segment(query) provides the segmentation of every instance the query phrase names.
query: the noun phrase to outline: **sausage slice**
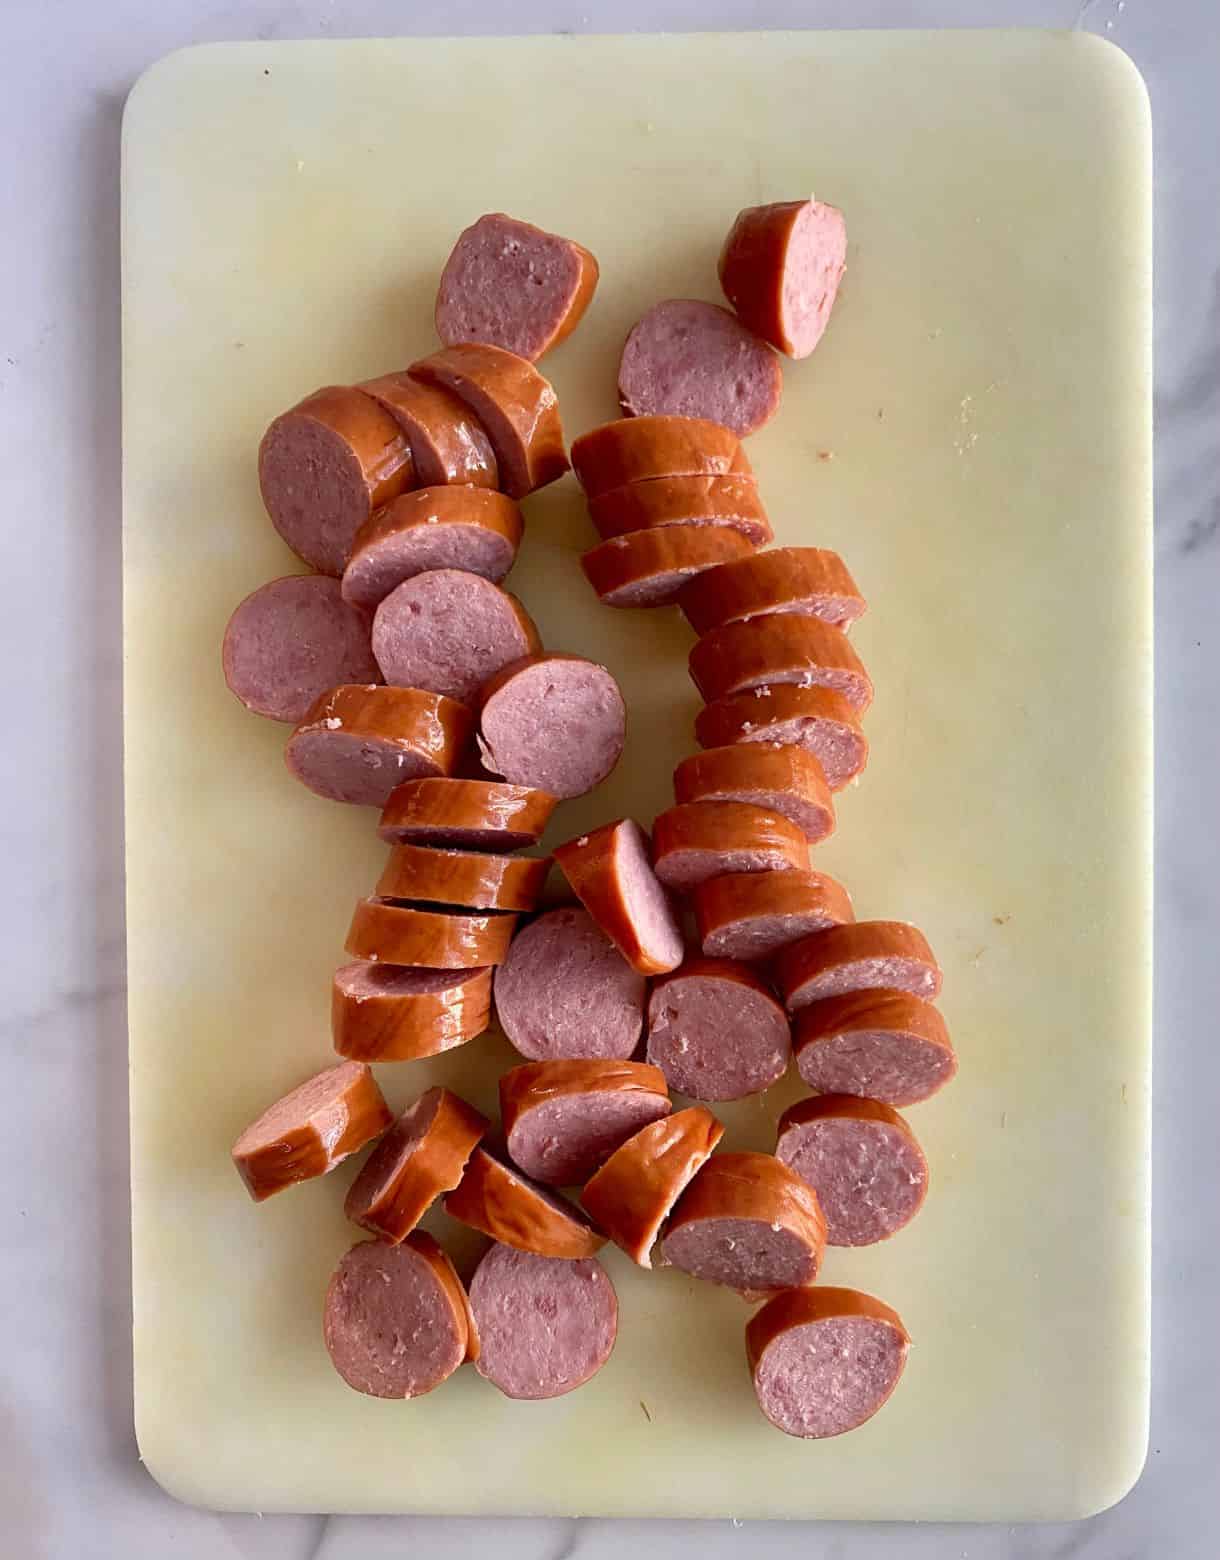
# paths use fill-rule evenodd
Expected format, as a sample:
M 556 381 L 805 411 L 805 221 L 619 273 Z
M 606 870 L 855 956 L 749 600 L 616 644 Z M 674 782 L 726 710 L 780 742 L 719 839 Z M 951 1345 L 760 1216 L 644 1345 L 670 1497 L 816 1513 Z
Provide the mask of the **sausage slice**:
M 677 1204 L 664 1232 L 661 1249 L 666 1261 L 698 1277 L 752 1295 L 814 1284 L 825 1248 L 825 1223 L 815 1193 L 789 1168 L 771 1155 L 755 1153 L 726 1153 L 713 1156 L 697 1174 Z
M 592 299 L 599 277 L 598 263 L 590 251 L 577 243 L 501 213 L 483 215 L 461 234 L 442 272 L 435 311 L 436 333 L 447 346 L 467 342 L 487 342 L 535 362 L 574 331 Z
M 581 568 L 604 606 L 646 608 L 672 604 L 690 580 L 722 563 L 751 555 L 755 545 L 740 531 L 726 525 L 692 522 L 670 524 L 613 537 L 581 555 Z
M 814 934 L 783 950 L 776 961 L 775 972 L 780 992 L 790 1013 L 819 1000 L 876 988 L 906 992 L 932 1002 L 941 991 L 942 973 L 923 934 L 908 923 L 893 921 L 867 921 L 830 928 Z
M 618 1301 L 610 1278 L 595 1257 L 569 1261 L 528 1254 L 498 1243 L 490 1248 L 480 1262 L 470 1287 L 470 1303 L 482 1346 L 475 1368 L 508 1398 L 534 1400 L 558 1397 L 584 1384 L 607 1362 L 617 1335 Z
M 833 551 L 811 547 L 777 548 L 723 564 L 691 580 L 679 596 L 679 605 L 695 633 L 702 635 L 729 622 L 771 613 L 795 613 L 813 616 L 845 630 L 867 609 L 865 601 L 841 557 Z
M 324 1340 L 334 1366 L 350 1387 L 371 1396 L 390 1399 L 418 1398 L 444 1382 L 466 1359 L 477 1360 L 480 1346 L 465 1291 L 448 1257 L 429 1234 L 415 1230 L 400 1244 L 360 1241 L 346 1253 L 330 1280 L 324 1308 Z
M 674 770 L 674 789 L 677 803 L 737 801 L 766 809 L 790 819 L 811 844 L 827 837 L 835 828 L 834 804 L 819 761 L 803 747 L 774 744 L 746 743 L 711 749 L 687 757 Z
M 701 637 L 689 653 L 689 672 L 703 698 L 709 702 L 756 688 L 787 684 L 828 687 L 837 691 L 861 714 L 872 701 L 874 687 L 845 633 L 809 615 L 774 614 L 728 623 Z
M 621 1145 L 587 1183 L 580 1195 L 581 1202 L 600 1227 L 641 1267 L 651 1268 L 651 1253 L 661 1227 L 682 1192 L 711 1155 L 723 1134 L 723 1125 L 703 1106 L 693 1106 L 647 1125 Z
M 460 399 L 444 387 L 420 383 L 403 370 L 363 383 L 359 388 L 376 399 L 403 431 L 413 454 L 417 480 L 421 487 L 456 484 L 495 489 L 500 481 L 496 459 L 485 430 Z
M 605 667 L 577 656 L 526 654 L 494 674 L 482 689 L 478 743 L 484 767 L 514 784 L 533 786 L 563 800 L 583 795 L 603 781 L 619 761 L 625 740 L 626 707 L 616 680 Z
M 950 1081 L 958 1069 L 955 1053 L 941 1013 L 930 1003 L 902 991 L 865 990 L 809 1004 L 798 1013 L 795 1023 L 796 1063 L 801 1077 L 811 1088 L 828 1093 L 859 1095 L 901 1107 L 925 1100 Z
M 722 874 L 808 868 L 808 843 L 802 830 L 788 818 L 774 811 L 738 801 L 681 803 L 657 816 L 653 829 L 653 864 L 657 877 L 668 887 L 680 892 L 691 890 L 699 883 Z
M 818 1286 L 812 1289 L 797 1289 L 774 1297 L 751 1318 L 746 1327 L 747 1358 L 759 1407 L 772 1424 L 789 1435 L 813 1439 L 834 1436 L 859 1427 L 882 1407 L 896 1387 L 905 1366 L 910 1338 L 898 1314 L 872 1296 L 844 1288 Z
M 261 496 L 273 524 L 289 547 L 316 571 L 337 577 L 342 574 L 357 530 L 376 509 L 416 484 L 411 451 L 397 424 L 377 402 L 357 388 L 330 386 L 316 391 L 273 421 L 261 440 L 258 461 Z
M 701 710 L 695 722 L 695 737 L 702 747 L 718 747 L 737 742 L 768 742 L 804 746 L 819 760 L 831 791 L 838 792 L 866 767 L 869 746 L 855 709 L 842 694 L 828 687 L 781 684 L 757 687 L 713 701 Z
M 517 915 L 503 912 L 459 914 L 400 905 L 385 899 L 373 897 L 358 901 L 344 947 L 353 957 L 387 964 L 447 970 L 480 968 L 501 964 L 507 953 Z
M 428 689 L 468 703 L 474 700 L 483 684 L 506 666 L 540 649 L 540 638 L 532 618 L 516 597 L 476 574 L 457 569 L 438 569 L 416 575 L 395 588 L 378 606 L 373 619 L 372 648 L 384 679 L 391 684 Z
M 443 695 L 416 689 L 365 684 L 338 686 L 318 699 L 289 739 L 284 756 L 290 772 L 318 796 L 352 804 L 383 807 L 394 788 L 407 779 L 450 774 L 467 747 L 474 719 L 468 707 Z
M 671 1113 L 664 1073 L 652 1065 L 631 1061 L 576 1059 L 539 1061 L 514 1068 L 500 1076 L 499 1089 L 502 1121 L 510 1158 L 527 1174 L 546 1185 L 567 1186 L 585 1181 L 623 1142 L 643 1126 Z
M 600 536 L 607 539 L 634 532 L 680 525 L 698 524 L 713 527 L 726 527 L 738 532 L 757 547 L 773 540 L 773 531 L 753 478 L 725 475 L 708 476 L 663 476 L 628 484 L 589 500 L 589 514 Z
M 621 818 L 555 848 L 554 856 L 575 894 L 629 964 L 643 975 L 655 975 L 677 967 L 685 952 L 682 930 L 666 891 L 651 869 L 649 840 L 635 820 Z
M 749 961 L 767 958 L 789 944 L 813 932 L 855 920 L 850 898 L 845 888 L 830 876 L 813 870 L 758 873 L 734 873 L 711 879 L 694 888 L 692 902 L 701 949 L 705 955 Z
M 367 621 L 342 599 L 337 581 L 318 575 L 280 577 L 260 587 L 242 601 L 231 616 L 223 638 L 222 665 L 228 687 L 246 708 L 257 714 L 295 724 L 305 719 L 316 700 L 338 684 L 379 682 L 382 678 L 371 648 Z
M 588 431 L 573 442 L 571 456 L 574 473 L 589 499 L 632 482 L 667 476 L 752 475 L 750 461 L 736 435 L 721 424 L 697 417 L 645 415 L 618 419 Z
M 657 304 L 642 317 L 629 334 L 620 361 L 618 384 L 620 406 L 626 415 L 671 414 L 703 418 L 722 424 L 743 437 L 767 423 L 778 409 L 782 391 L 781 362 L 768 346 L 726 309 L 700 300 L 672 299 Z
M 408 781 L 397 787 L 386 803 L 379 825 L 379 835 L 389 843 L 414 843 L 487 850 L 511 851 L 537 842 L 557 804 L 557 798 L 534 788 L 490 781 L 445 778 Z
M 411 1060 L 443 1053 L 483 1033 L 490 1023 L 492 972 L 490 967 L 462 970 L 428 969 L 357 961 L 338 968 L 332 980 L 332 1041 L 338 1054 L 357 1060 L 387 1062 Z
M 788 1019 L 772 992 L 747 965 L 730 960 L 692 957 L 671 974 L 656 979 L 649 999 L 647 1055 L 650 1062 L 661 1069 L 671 1088 L 698 1100 L 721 1101 L 739 1099 L 765 1090 L 785 1074 L 791 1055 L 791 1036 Z
M 584 908 L 566 906 L 542 913 L 519 932 L 494 978 L 494 996 L 497 1016 L 507 1038 L 520 1054 L 533 1061 L 561 1058 L 628 1059 L 635 1051 L 643 1026 L 645 979 L 626 961 Z
M 538 1184 L 482 1147 L 474 1149 L 459 1185 L 444 1200 L 445 1211 L 456 1220 L 516 1250 L 568 1260 L 592 1257 L 606 1240 L 580 1209 L 563 1196 Z
M 262 1201 L 295 1183 L 323 1175 L 387 1129 L 393 1119 L 369 1067 L 361 1062 L 347 1061 L 316 1074 L 274 1103 L 240 1134 L 232 1149 L 233 1162 L 254 1201 Z
M 844 216 L 836 207 L 811 199 L 750 207 L 738 212 L 719 257 L 718 272 L 723 291 L 743 323 L 780 351 L 797 360 L 811 355 L 825 331 L 846 266 L 847 237 Z
M 394 847 L 377 885 L 377 895 L 387 899 L 420 901 L 439 905 L 486 910 L 533 911 L 544 887 L 550 858 L 526 858 L 408 844 Z

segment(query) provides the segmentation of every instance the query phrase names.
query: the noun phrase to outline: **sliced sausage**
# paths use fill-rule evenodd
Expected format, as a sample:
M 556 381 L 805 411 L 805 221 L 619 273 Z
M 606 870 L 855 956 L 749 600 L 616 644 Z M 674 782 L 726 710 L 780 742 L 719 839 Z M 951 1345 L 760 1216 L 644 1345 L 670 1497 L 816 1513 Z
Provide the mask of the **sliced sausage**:
M 723 1284 L 751 1296 L 813 1284 L 818 1276 L 825 1248 L 825 1222 L 815 1193 L 794 1172 L 771 1155 L 756 1153 L 724 1153 L 713 1156 L 695 1177 L 678 1202 L 664 1232 L 661 1248 L 665 1261 L 703 1280 Z
M 551 384 L 525 359 L 492 345 L 467 343 L 450 346 L 410 366 L 409 375 L 423 383 L 436 384 L 451 391 L 473 412 L 486 431 L 496 456 L 502 490 L 518 499 L 558 479 L 569 469 L 557 397 Z
M 700 300 L 673 299 L 657 304 L 642 317 L 629 334 L 620 361 L 618 384 L 620 406 L 626 415 L 669 414 L 703 418 L 722 424 L 743 437 L 765 425 L 777 412 L 782 392 L 781 362 L 768 345 L 725 309 Z
M 705 955 L 749 961 L 767 958 L 789 944 L 813 932 L 855 920 L 850 898 L 845 888 L 830 876 L 813 870 L 730 874 L 708 880 L 694 888 L 692 902 L 701 949 Z
M 827 1222 L 827 1242 L 836 1246 L 860 1246 L 886 1239 L 908 1224 L 922 1206 L 928 1189 L 928 1162 L 906 1121 L 889 1106 L 873 1099 L 825 1094 L 798 1101 L 779 1117 L 775 1155 L 814 1189 Z
M 474 720 L 469 709 L 451 698 L 417 689 L 364 684 L 338 686 L 318 699 L 288 741 L 284 756 L 290 772 L 318 796 L 352 804 L 383 807 L 394 787 L 411 778 L 451 774 L 466 749 Z
M 476 574 L 456 569 L 440 569 L 418 574 L 397 587 L 378 605 L 373 619 L 372 648 L 384 679 L 391 684 L 427 689 L 467 703 L 473 701 L 483 684 L 506 666 L 541 649 L 541 642 L 533 620 L 517 597 Z
M 378 882 L 376 892 L 382 898 L 416 901 L 471 909 L 533 911 L 543 890 L 550 863 L 548 858 L 515 857 L 409 844 L 395 846 Z
M 847 239 L 844 216 L 836 207 L 811 199 L 749 207 L 739 212 L 727 236 L 719 259 L 718 272 L 723 291 L 744 325 L 791 358 L 803 359 L 812 353 L 825 331 L 846 266 Z
M 958 1069 L 955 1053 L 941 1013 L 929 1003 L 902 991 L 865 990 L 813 1003 L 799 1011 L 795 1023 L 796 1063 L 801 1077 L 813 1090 L 870 1097 L 894 1106 L 907 1106 L 927 1099 L 952 1079 Z
M 484 767 L 510 782 L 535 787 L 563 800 L 590 792 L 613 770 L 621 755 L 625 739 L 626 707 L 616 680 L 605 667 L 577 656 L 526 654 L 489 677 L 481 692 L 478 744 Z
M 655 980 L 648 1003 L 647 1059 L 661 1069 L 671 1088 L 695 1099 L 717 1102 L 743 1098 L 767 1089 L 785 1074 L 792 1054 L 789 1020 L 770 990 L 748 966 L 738 961 L 691 956 L 674 972 Z
M 355 958 L 388 964 L 446 970 L 480 968 L 501 964 L 506 955 L 517 918 L 513 913 L 457 914 L 400 905 L 385 899 L 374 897 L 358 901 L 344 948 Z
M 389 1127 L 392 1117 L 370 1068 L 362 1062 L 347 1061 L 318 1073 L 275 1102 L 241 1133 L 231 1150 L 234 1163 L 253 1200 L 260 1202 L 293 1184 L 323 1175 Z
M 412 843 L 509 852 L 537 842 L 558 802 L 554 796 L 531 787 L 473 779 L 424 779 L 404 782 L 391 795 L 383 811 L 379 826 L 380 837 L 390 843 Z
M 871 1296 L 846 1288 L 819 1286 L 776 1295 L 751 1318 L 746 1327 L 747 1358 L 760 1408 L 770 1422 L 789 1435 L 810 1439 L 834 1436 L 861 1426 L 886 1403 L 900 1379 L 907 1357 L 910 1338 L 896 1311 Z
M 734 800 L 680 804 L 661 813 L 654 821 L 652 842 L 654 871 L 664 885 L 679 892 L 689 891 L 704 880 L 729 873 L 808 869 L 808 843 L 801 829 L 788 818 L 767 809 Z
M 494 999 L 499 1022 L 511 1044 L 527 1059 L 582 1058 L 627 1059 L 635 1052 L 643 1027 L 645 979 L 627 963 L 585 909 L 567 906 L 542 913 L 518 933 L 494 979 Z
M 474 1150 L 459 1185 L 444 1200 L 445 1211 L 456 1220 L 511 1248 L 543 1256 L 572 1260 L 590 1257 L 605 1244 L 605 1238 L 578 1207 L 561 1195 L 529 1179 L 521 1172 L 481 1147 Z
M 791 820 L 811 843 L 825 839 L 835 828 L 835 814 L 831 794 L 818 760 L 803 747 L 744 742 L 689 755 L 674 771 L 674 790 L 677 803 L 736 801 L 767 809 Z
M 441 386 L 422 383 L 400 370 L 364 383 L 359 388 L 376 399 L 400 427 L 412 450 L 418 484 L 424 488 L 452 484 L 495 489 L 499 482 L 498 464 L 486 431 L 460 398 Z
M 482 1346 L 475 1368 L 507 1397 L 515 1399 L 537 1400 L 558 1397 L 586 1383 L 606 1362 L 614 1346 L 618 1322 L 618 1302 L 611 1280 L 595 1257 L 569 1261 L 528 1254 L 499 1243 L 490 1248 L 480 1262 L 470 1287 L 470 1303 Z
M 754 479 L 727 475 L 723 476 L 666 476 L 633 483 L 610 491 L 589 501 L 589 514 L 602 539 L 677 525 L 698 525 L 727 528 L 739 532 L 756 547 L 770 542 L 774 535 Z
M 338 968 L 332 980 L 332 1036 L 335 1049 L 340 1055 L 363 1061 L 391 1062 L 417 1059 L 442 1053 L 484 1033 L 490 1022 L 492 975 L 490 967 L 461 970 L 429 969 L 357 961 Z
M 444 1088 L 429 1088 L 405 1110 L 372 1151 L 349 1190 L 344 1205 L 345 1214 L 353 1222 L 391 1242 L 398 1243 L 415 1228 L 435 1199 L 458 1184 L 471 1153 L 488 1130 L 489 1121 L 459 1096 Z
M 703 1106 L 693 1106 L 648 1124 L 619 1147 L 585 1185 L 579 1199 L 598 1225 L 639 1265 L 650 1269 L 652 1250 L 662 1225 L 683 1191 L 710 1156 L 723 1135 L 723 1125 Z
M 626 608 L 658 607 L 673 603 L 686 583 L 703 571 L 752 554 L 754 545 L 744 533 L 729 526 L 696 522 L 671 524 L 613 537 L 581 555 L 581 567 L 603 605 Z
M 324 1307 L 324 1341 L 336 1370 L 353 1389 L 377 1398 L 406 1399 L 420 1396 L 440 1385 L 465 1361 L 478 1359 L 479 1343 L 465 1291 L 447 1255 L 427 1232 L 414 1231 L 399 1245 L 376 1240 L 359 1242 L 346 1253 L 330 1280 Z
M 486 488 L 459 486 L 432 486 L 405 494 L 374 514 L 357 534 L 341 585 L 344 600 L 370 613 L 399 585 L 418 574 L 438 570 L 457 569 L 499 583 L 513 566 L 524 525 L 518 505 L 505 495 Z
M 590 251 L 579 244 L 500 213 L 485 214 L 461 234 L 442 272 L 435 311 L 436 333 L 447 346 L 467 342 L 487 342 L 535 362 L 574 331 L 592 299 L 599 277 L 598 263 Z
M 809 615 L 775 614 L 726 624 L 699 639 L 689 654 L 690 674 L 703 698 L 709 702 L 756 688 L 787 684 L 827 687 L 839 691 L 852 707 L 862 714 L 872 701 L 873 689 L 869 676 L 844 632 Z
M 724 564 L 691 580 L 679 596 L 679 605 L 694 631 L 701 635 L 730 622 L 772 613 L 795 613 L 813 616 L 845 630 L 866 611 L 866 603 L 841 557 L 833 551 L 811 547 L 777 548 Z
M 260 489 L 266 510 L 284 541 L 304 561 L 323 574 L 341 576 L 357 531 L 375 510 L 416 484 L 411 451 L 397 424 L 374 399 L 355 388 L 329 386 L 315 392 L 273 421 L 261 440 L 258 459 Z
M 805 747 L 818 759 L 832 793 L 839 791 L 864 769 L 868 758 L 868 742 L 860 726 L 859 715 L 842 694 L 827 687 L 783 684 L 758 687 L 719 699 L 703 707 L 695 722 L 695 736 L 701 746 L 714 748 L 736 742 L 774 742 Z
M 789 1011 L 794 1011 L 812 1002 L 869 989 L 902 990 L 930 1002 L 941 992 L 942 973 L 923 934 L 908 923 L 893 921 L 866 921 L 825 929 L 781 951 L 775 966 L 776 981 Z
M 677 967 L 684 954 L 683 932 L 667 893 L 651 868 L 649 840 L 635 820 L 621 818 L 555 848 L 554 857 L 578 898 L 631 966 L 644 975 L 655 975 Z
M 753 473 L 747 455 L 736 435 L 722 424 L 695 417 L 647 415 L 617 419 L 588 431 L 573 442 L 571 456 L 574 473 L 589 499 L 630 483 L 659 477 L 734 475 L 748 477 Z
M 619 1146 L 643 1126 L 671 1113 L 665 1077 L 656 1066 L 627 1060 L 560 1059 L 535 1062 L 513 1068 L 501 1076 L 499 1086 L 501 1117 L 510 1158 L 527 1174 L 546 1185 L 567 1186 L 585 1181 Z
M 338 684 L 378 682 L 382 678 L 371 648 L 367 621 L 341 598 L 338 582 L 325 576 L 287 576 L 265 584 L 244 599 L 231 616 L 224 635 L 221 662 L 228 687 L 247 709 L 258 714 L 295 724 L 305 719 L 316 700 Z

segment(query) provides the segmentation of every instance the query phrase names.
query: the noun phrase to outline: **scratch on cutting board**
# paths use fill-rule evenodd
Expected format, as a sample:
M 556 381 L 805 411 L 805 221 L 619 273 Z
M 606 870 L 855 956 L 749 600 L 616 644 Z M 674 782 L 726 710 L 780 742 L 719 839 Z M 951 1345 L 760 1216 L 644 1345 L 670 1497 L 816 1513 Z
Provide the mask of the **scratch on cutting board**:
M 1121 1086 L 1121 1091 L 1120 1091 L 1122 1103 L 1126 1104 L 1128 1101 L 1127 1085 L 1125 1081 Z
M 1002 1111 L 1000 1115 L 999 1124 L 1001 1129 L 1006 1128 L 1007 1120 L 1007 1111 Z
M 645 1417 L 650 1424 L 653 1422 L 652 1417 L 647 1405 L 643 1399 L 639 1400 L 639 1405 Z
M 1005 912 L 992 916 L 993 924 L 999 926 L 1005 925 L 1011 920 L 1012 912 Z
M 973 967 L 978 967 L 987 950 L 986 945 L 978 949 L 971 957 L 970 961 Z

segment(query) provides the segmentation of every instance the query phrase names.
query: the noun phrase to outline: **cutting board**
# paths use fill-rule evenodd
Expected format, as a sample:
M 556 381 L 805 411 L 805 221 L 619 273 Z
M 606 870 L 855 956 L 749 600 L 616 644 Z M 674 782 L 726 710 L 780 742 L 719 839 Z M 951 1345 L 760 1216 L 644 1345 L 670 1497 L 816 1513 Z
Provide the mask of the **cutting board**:
M 1145 1457 L 1148 1380 L 1148 1154 L 1151 706 L 1149 132 L 1145 89 L 1124 55 L 1079 33 L 980 32 L 364 41 L 203 47 L 162 61 L 133 90 L 124 127 L 125 637 L 135 1409 L 143 1460 L 172 1494 L 208 1506 L 273 1510 L 1006 1520 L 1074 1517 L 1108 1505 L 1131 1485 Z M 546 1404 L 509 1403 L 469 1369 L 425 1400 L 388 1404 L 351 1393 L 329 1367 L 319 1314 L 329 1273 L 354 1236 L 340 1209 L 354 1167 L 254 1207 L 227 1159 L 237 1131 L 279 1093 L 330 1060 L 327 993 L 353 904 L 380 870 L 373 814 L 316 800 L 284 770 L 284 727 L 247 715 L 223 687 L 218 646 L 231 607 L 264 579 L 298 568 L 261 512 L 253 456 L 267 421 L 318 383 L 358 381 L 429 351 L 435 279 L 456 233 L 482 211 L 503 209 L 580 238 L 599 255 L 604 280 L 584 325 L 549 361 L 570 435 L 613 415 L 616 354 L 633 319 L 660 297 L 716 296 L 716 247 L 739 206 L 813 191 L 847 212 L 850 266 L 831 329 L 812 360 L 787 366 L 782 413 L 749 447 L 779 540 L 841 550 L 872 603 L 854 638 L 878 686 L 867 724 L 874 758 L 816 861 L 851 887 L 859 917 L 905 917 L 925 928 L 946 969 L 943 1008 L 961 1052 L 958 1082 L 908 1114 L 931 1159 L 932 1194 L 919 1220 L 886 1245 L 830 1254 L 824 1277 L 874 1292 L 901 1310 L 915 1340 L 905 1381 L 887 1409 L 857 1434 L 818 1444 L 784 1438 L 757 1413 L 744 1363 L 742 1303 L 674 1272 L 643 1274 L 612 1250 L 606 1260 L 621 1299 L 621 1336 L 609 1366 L 584 1390 Z M 648 820 L 668 803 L 671 767 L 692 745 L 687 631 L 676 613 L 601 609 L 578 569 L 592 535 L 571 477 L 527 502 L 528 534 L 513 580 L 551 647 L 603 659 L 621 680 L 631 710 L 628 750 L 609 783 L 556 814 L 554 841 L 624 812 Z M 488 1108 L 511 1051 L 494 1033 L 437 1062 L 379 1069 L 393 1106 L 441 1080 Z M 792 1084 L 724 1109 L 729 1146 L 766 1149 Z M 438 1213 L 431 1225 L 467 1265 L 476 1244 Z

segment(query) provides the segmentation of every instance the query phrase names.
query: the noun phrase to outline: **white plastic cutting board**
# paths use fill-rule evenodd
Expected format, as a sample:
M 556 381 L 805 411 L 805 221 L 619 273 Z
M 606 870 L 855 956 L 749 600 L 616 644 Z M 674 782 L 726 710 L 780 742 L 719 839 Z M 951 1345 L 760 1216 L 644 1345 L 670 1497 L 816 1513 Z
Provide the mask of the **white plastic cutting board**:
M 1149 136 L 1145 90 L 1125 56 L 1083 34 L 984 32 L 334 42 L 206 47 L 162 61 L 132 93 L 124 139 L 127 779 L 136 1420 L 144 1460 L 170 1491 L 198 1504 L 271 1510 L 985 1519 L 1063 1518 L 1105 1506 L 1127 1490 L 1144 1460 L 1148 1382 L 1148 1170 L 1150 785 Z M 611 1251 L 623 1322 L 612 1362 L 588 1388 L 547 1404 L 511 1404 L 468 1369 L 431 1397 L 395 1405 L 349 1392 L 328 1365 L 318 1319 L 328 1273 L 354 1235 L 340 1209 L 353 1167 L 255 1208 L 227 1160 L 236 1132 L 278 1093 L 329 1060 L 328 986 L 355 898 L 371 889 L 382 856 L 370 813 L 315 800 L 282 767 L 284 728 L 245 714 L 223 687 L 218 646 L 229 610 L 251 587 L 296 566 L 261 513 L 253 453 L 269 418 L 315 385 L 391 370 L 430 349 L 435 278 L 456 232 L 481 212 L 501 208 L 582 239 L 600 256 L 604 279 L 586 323 L 549 362 L 570 435 L 613 414 L 616 352 L 633 318 L 665 295 L 716 297 L 716 247 L 739 206 L 813 191 L 846 210 L 851 238 L 849 276 L 817 356 L 787 369 L 782 414 L 749 447 L 779 539 L 842 551 L 872 603 L 854 637 L 876 680 L 871 765 L 817 861 L 850 885 L 860 917 L 904 917 L 924 926 L 946 969 L 944 1008 L 961 1053 L 960 1080 L 909 1116 L 932 1160 L 932 1195 L 918 1222 L 883 1247 L 831 1254 L 824 1276 L 874 1291 L 902 1311 L 915 1341 L 905 1381 L 887 1409 L 859 1433 L 821 1444 L 785 1439 L 757 1414 L 744 1365 L 740 1302 L 674 1273 L 642 1274 Z M 630 701 L 630 746 L 610 783 L 556 815 L 555 839 L 626 811 L 647 820 L 669 801 L 669 770 L 692 741 L 687 631 L 675 613 L 614 613 L 596 605 L 576 562 L 591 533 L 571 477 L 528 503 L 529 534 L 513 580 L 552 646 L 607 660 Z M 392 1104 L 439 1078 L 489 1107 L 509 1048 L 491 1035 L 437 1063 L 379 1070 Z M 732 1145 L 765 1148 L 790 1087 L 725 1110 Z M 466 1261 L 475 1246 L 438 1214 L 433 1225 Z

